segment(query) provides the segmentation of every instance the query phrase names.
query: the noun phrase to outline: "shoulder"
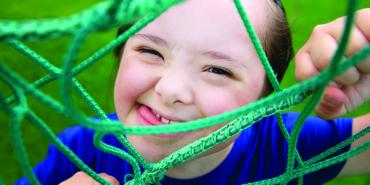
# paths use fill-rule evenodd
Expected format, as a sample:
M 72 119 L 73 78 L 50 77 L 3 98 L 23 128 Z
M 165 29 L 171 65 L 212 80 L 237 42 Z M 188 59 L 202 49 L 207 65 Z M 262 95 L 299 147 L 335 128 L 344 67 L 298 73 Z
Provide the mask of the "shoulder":
M 251 178 L 262 179 L 274 177 L 284 172 L 286 163 L 288 144 L 278 123 L 276 115 L 272 115 L 264 118 L 247 129 L 243 131 L 235 142 L 234 147 L 237 151 L 234 155 L 240 155 L 240 159 L 243 159 L 243 164 L 248 167 L 243 167 L 242 171 L 247 172 L 251 168 L 262 173 L 257 173 L 252 177 L 245 176 L 247 183 Z M 345 140 L 351 136 L 353 118 L 340 118 L 332 120 L 325 120 L 315 116 L 310 116 L 304 123 L 299 134 L 297 148 L 303 160 L 309 159 Z M 309 176 L 305 181 L 310 182 L 316 182 L 307 184 L 317 184 L 317 182 L 323 182 L 336 176 L 341 168 L 343 167 L 343 163 L 341 163 Z M 282 115 L 286 130 L 291 133 L 292 128 L 296 125 L 296 121 L 300 115 L 299 113 L 286 113 Z M 348 151 L 349 147 L 345 147 L 333 155 L 337 155 L 342 152 Z
M 310 116 L 305 121 L 299 131 L 298 144 L 298 148 L 305 151 L 317 153 L 322 151 L 343 141 L 352 135 L 352 128 L 353 118 L 340 118 L 332 120 L 325 120 L 315 116 Z M 236 142 L 236 146 L 242 146 L 239 148 L 248 148 L 245 146 L 250 146 L 250 148 L 262 148 L 271 146 L 276 150 L 280 150 L 287 147 L 287 141 L 285 138 L 283 133 L 286 128 L 287 133 L 291 133 L 294 126 L 298 126 L 296 122 L 300 114 L 298 113 L 286 113 L 282 115 L 284 127 L 280 127 L 276 115 L 269 116 L 261 120 L 242 132 Z M 306 155 L 310 157 L 313 153 L 311 154 Z
M 307 131 L 311 130 L 312 131 L 324 129 L 330 129 L 334 127 L 338 128 L 340 130 L 346 130 L 351 128 L 353 122 L 353 118 L 338 118 L 330 120 L 326 120 L 321 118 L 317 116 L 310 116 L 304 121 L 302 131 Z M 294 112 L 283 113 L 282 116 L 286 128 L 290 132 L 293 126 L 297 124 L 296 122 L 300 115 L 300 113 Z M 272 115 L 265 118 L 260 121 L 259 124 L 264 127 L 269 127 L 278 128 L 278 121 L 276 116 Z
M 93 144 L 93 138 L 95 133 L 94 129 L 88 128 L 84 126 L 80 125 L 76 125 L 67 128 L 61 132 L 58 136 L 58 137 L 64 144 L 74 143 L 79 142 L 77 143 Z M 116 114 L 115 113 L 108 115 L 108 117 L 111 120 L 116 120 L 118 119 Z M 97 118 L 91 118 L 97 120 L 99 119 Z M 110 136 L 111 135 L 108 135 L 108 139 Z
M 78 125 L 74 126 L 69 127 L 61 132 L 58 136 L 59 139 L 65 144 L 69 146 L 72 144 L 74 144 L 81 143 L 81 142 L 86 144 L 91 142 L 92 144 L 92 140 L 94 135 L 94 130 Z

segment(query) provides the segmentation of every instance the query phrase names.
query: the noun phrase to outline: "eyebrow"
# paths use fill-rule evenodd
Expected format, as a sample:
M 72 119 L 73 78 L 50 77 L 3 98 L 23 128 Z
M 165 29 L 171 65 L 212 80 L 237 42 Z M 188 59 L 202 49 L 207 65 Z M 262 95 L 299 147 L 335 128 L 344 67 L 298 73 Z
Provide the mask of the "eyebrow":
M 203 52 L 202 54 L 207 56 L 211 58 L 224 60 L 229 61 L 234 61 L 234 59 L 227 55 L 223 53 L 215 51 L 205 51 L 207 52 Z
M 246 67 L 244 63 L 242 63 L 237 60 L 236 60 L 228 55 L 225 54 L 221 52 L 215 51 L 206 51 L 202 53 L 202 54 L 207 56 L 213 59 L 220 60 L 228 61 L 232 63 L 233 64 L 239 65 L 245 67 Z
M 142 38 L 149 41 L 162 46 L 169 47 L 169 44 L 163 39 L 157 36 L 149 34 L 135 34 L 134 37 L 137 37 Z

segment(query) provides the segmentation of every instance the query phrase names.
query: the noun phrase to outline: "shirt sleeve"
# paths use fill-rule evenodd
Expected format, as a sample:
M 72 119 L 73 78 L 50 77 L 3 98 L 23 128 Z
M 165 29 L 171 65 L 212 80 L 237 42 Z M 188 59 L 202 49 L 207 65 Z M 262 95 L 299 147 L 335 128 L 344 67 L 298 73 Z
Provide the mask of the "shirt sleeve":
M 297 148 L 303 160 L 304 161 L 308 160 L 345 140 L 352 135 L 352 126 L 353 118 L 340 118 L 332 120 L 324 120 L 318 117 L 312 116 L 306 120 L 302 129 L 299 135 L 298 141 Z M 330 180 L 336 177 L 339 173 L 343 167 L 346 161 L 344 161 L 337 164 L 320 170 L 309 174 L 304 177 L 305 184 L 321 184 Z M 285 116 L 286 123 L 288 131 L 290 132 L 299 114 L 293 113 Z M 335 153 L 327 157 L 328 158 L 336 156 L 349 150 L 351 145 L 347 145 L 347 146 L 343 148 Z
M 34 173 L 38 179 L 42 184 L 46 184 L 50 185 L 57 184 L 70 177 L 76 172 L 79 171 L 77 167 L 61 152 L 52 144 L 50 144 L 46 158 L 41 162 L 34 168 Z M 58 137 L 62 142 L 83 160 L 87 164 L 91 164 L 93 160 L 91 153 L 84 153 L 86 148 L 91 147 L 92 143 L 92 139 L 93 133 L 88 130 L 78 126 L 74 127 L 71 127 L 63 131 Z M 27 185 L 31 183 L 24 177 L 15 182 L 16 185 Z

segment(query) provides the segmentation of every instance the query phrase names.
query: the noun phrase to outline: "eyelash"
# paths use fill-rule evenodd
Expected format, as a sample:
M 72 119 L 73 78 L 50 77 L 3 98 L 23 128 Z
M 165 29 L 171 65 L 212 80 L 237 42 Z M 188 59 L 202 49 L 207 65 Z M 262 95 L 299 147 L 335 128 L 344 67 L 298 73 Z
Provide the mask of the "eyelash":
M 230 77 L 233 77 L 233 73 L 227 69 L 221 67 L 213 66 L 209 66 L 203 71 L 206 71 L 214 74 L 219 75 Z M 164 60 L 164 58 L 161 53 L 151 48 L 147 47 L 140 47 L 136 50 L 140 53 L 144 53 L 154 55 L 158 57 L 159 57 Z
M 146 47 L 140 47 L 136 50 L 140 53 L 144 53 L 157 56 L 161 58 L 161 59 L 165 59 L 164 58 L 161 53 L 153 49 Z
M 207 67 L 205 71 L 216 74 L 216 75 L 220 75 L 229 77 L 233 77 L 233 73 L 230 71 L 226 69 L 219 67 L 214 66 L 210 66 L 208 67 Z

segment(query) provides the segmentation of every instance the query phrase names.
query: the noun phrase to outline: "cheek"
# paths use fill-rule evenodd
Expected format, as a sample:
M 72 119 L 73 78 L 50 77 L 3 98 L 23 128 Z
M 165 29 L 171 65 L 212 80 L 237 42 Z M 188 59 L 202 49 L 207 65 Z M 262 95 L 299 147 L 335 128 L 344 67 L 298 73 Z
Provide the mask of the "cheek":
M 149 89 L 151 88 L 152 80 L 153 82 L 153 77 L 150 77 L 149 73 L 139 66 L 138 62 L 132 61 L 125 61 L 120 67 L 116 78 L 114 94 L 115 100 L 116 109 L 121 112 L 122 111 L 126 113 L 133 104 L 135 103 L 139 96 Z
M 200 103 L 199 103 L 202 108 L 202 111 L 205 116 L 210 116 L 227 112 L 245 105 L 255 101 L 258 99 L 261 93 L 263 85 L 263 78 L 258 80 L 256 79 L 255 83 L 241 84 L 233 86 L 231 85 L 228 87 L 224 87 L 221 89 L 208 90 L 198 91 L 199 92 L 210 92 L 208 93 L 199 94 L 200 98 L 198 99 Z
M 202 99 L 201 105 L 203 114 L 206 116 L 210 116 L 220 114 L 234 109 L 240 107 L 253 101 L 256 99 L 254 96 L 248 96 L 248 93 L 244 92 L 237 93 L 225 91 L 221 91 L 217 92 L 213 91 L 213 93 L 209 93 L 204 95 Z

